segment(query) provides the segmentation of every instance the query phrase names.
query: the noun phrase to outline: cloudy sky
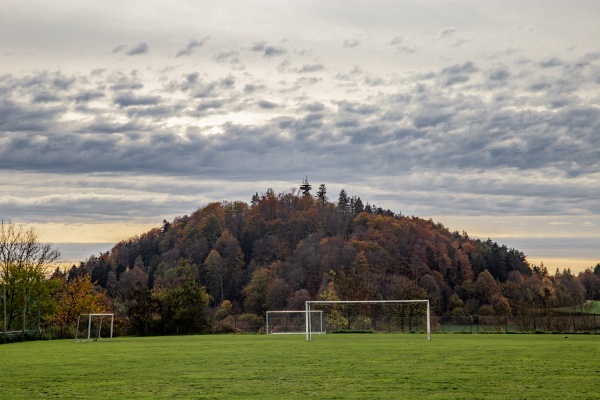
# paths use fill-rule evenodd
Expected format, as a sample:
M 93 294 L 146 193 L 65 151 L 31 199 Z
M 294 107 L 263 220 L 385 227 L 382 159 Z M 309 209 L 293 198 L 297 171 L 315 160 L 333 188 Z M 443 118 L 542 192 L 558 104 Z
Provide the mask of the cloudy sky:
M 558 267 L 580 270 L 600 262 L 600 1 L 588 0 L 425 1 L 421 0 L 235 1 L 172 0 L 168 1 L 2 0 L 0 16 L 0 218 L 36 227 L 43 240 L 55 243 L 69 259 L 79 249 L 80 259 L 176 216 L 189 214 L 210 201 L 248 200 L 272 187 L 277 193 L 297 188 L 306 175 L 313 185 L 326 184 L 330 199 L 335 201 L 341 189 L 384 208 L 441 222 L 452 230 L 466 231 L 472 236 L 496 240 L 525 252 L 532 263 L 544 262 L 552 272 Z

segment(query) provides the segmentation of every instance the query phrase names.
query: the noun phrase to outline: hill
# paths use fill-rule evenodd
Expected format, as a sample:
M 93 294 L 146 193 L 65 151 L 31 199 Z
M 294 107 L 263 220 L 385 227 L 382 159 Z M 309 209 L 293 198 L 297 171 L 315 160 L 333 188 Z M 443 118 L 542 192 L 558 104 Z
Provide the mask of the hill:
M 471 239 L 466 232 L 451 232 L 441 224 L 413 216 L 409 217 L 363 203 L 360 198 L 350 197 L 342 190 L 337 202 L 329 202 L 323 194 L 316 197 L 291 193 L 276 194 L 270 190 L 261 195 L 255 194 L 250 204 L 238 201 L 207 204 L 190 215 L 163 222 L 163 226 L 116 244 L 111 251 L 88 259 L 69 271 L 69 278 L 88 273 L 99 287 L 104 289 L 128 322 L 128 331 L 141 334 L 157 330 L 151 323 L 157 307 L 168 308 L 156 293 L 159 289 L 183 287 L 190 282 L 199 287 L 208 295 L 207 301 L 213 312 L 260 317 L 269 309 L 304 309 L 304 301 L 324 297 L 342 299 L 402 299 L 429 298 L 435 315 L 530 315 L 557 307 L 577 306 L 587 299 L 600 299 L 600 266 L 577 277 L 567 270 L 550 276 L 543 266 L 530 266 L 522 252 L 488 240 Z M 181 332 L 180 328 L 162 327 L 161 333 Z M 206 329 L 206 324 L 201 324 L 190 330 Z

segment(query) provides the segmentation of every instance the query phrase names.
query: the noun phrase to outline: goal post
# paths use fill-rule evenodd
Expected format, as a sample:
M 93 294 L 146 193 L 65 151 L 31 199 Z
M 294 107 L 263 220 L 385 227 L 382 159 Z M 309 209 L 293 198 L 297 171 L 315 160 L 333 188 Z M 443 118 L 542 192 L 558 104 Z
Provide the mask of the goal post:
M 94 313 L 92 314 L 81 314 L 78 318 L 75 339 L 75 341 L 80 342 L 85 341 L 100 340 L 104 337 L 108 337 L 108 339 L 113 339 L 114 313 Z M 107 326 L 109 321 L 110 319 L 109 326 Z M 81 337 L 79 336 L 81 331 Z
M 306 330 L 306 310 L 275 310 L 266 312 L 266 334 L 305 334 Z M 321 310 L 314 310 L 309 312 L 312 317 L 308 318 L 312 320 L 313 333 L 317 334 L 322 332 L 324 324 L 323 313 Z
M 314 320 L 309 316 L 315 311 L 322 311 L 324 318 L 324 333 L 332 333 L 336 332 L 343 333 L 372 333 L 385 332 L 389 333 L 426 332 L 427 340 L 431 340 L 431 320 L 429 300 L 342 300 L 338 301 L 328 300 L 305 301 L 306 335 L 306 340 L 310 341 L 314 332 L 312 325 Z

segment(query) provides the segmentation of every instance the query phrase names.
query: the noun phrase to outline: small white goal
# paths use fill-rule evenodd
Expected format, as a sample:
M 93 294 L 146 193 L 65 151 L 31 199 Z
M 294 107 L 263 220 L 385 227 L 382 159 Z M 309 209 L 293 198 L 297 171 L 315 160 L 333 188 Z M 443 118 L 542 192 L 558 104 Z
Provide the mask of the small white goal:
M 114 315 L 113 313 L 107 314 L 96 313 L 94 314 L 81 314 L 78 318 L 77 326 L 76 330 L 75 341 L 79 342 L 88 341 L 99 341 L 105 339 L 113 339 Z

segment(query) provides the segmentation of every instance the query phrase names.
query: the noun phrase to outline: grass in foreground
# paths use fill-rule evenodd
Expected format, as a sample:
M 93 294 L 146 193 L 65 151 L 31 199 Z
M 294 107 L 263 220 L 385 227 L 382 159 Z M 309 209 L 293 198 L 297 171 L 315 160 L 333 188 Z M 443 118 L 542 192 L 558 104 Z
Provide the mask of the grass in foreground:
M 0 376 L 0 398 L 13 399 L 51 398 L 108 399 L 192 398 L 197 399 L 522 399 L 600 399 L 598 390 L 600 335 L 571 335 L 565 340 L 562 335 L 434 335 L 430 343 L 420 335 L 408 335 L 392 340 L 384 335 L 362 335 L 352 338 L 343 335 L 306 342 L 301 335 L 216 335 L 142 338 L 117 338 L 109 342 L 77 343 L 71 340 L 19 343 L 0 346 L 1 371 Z

